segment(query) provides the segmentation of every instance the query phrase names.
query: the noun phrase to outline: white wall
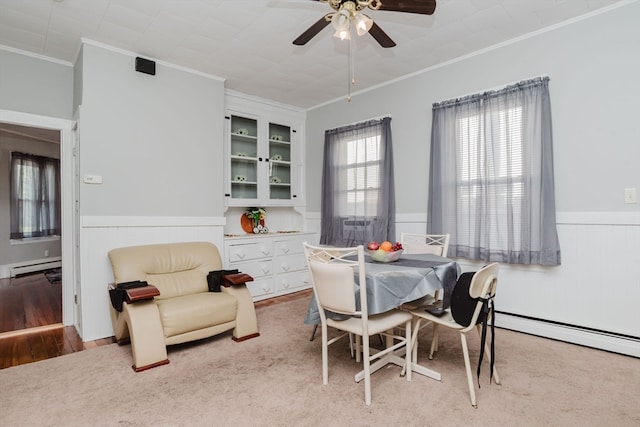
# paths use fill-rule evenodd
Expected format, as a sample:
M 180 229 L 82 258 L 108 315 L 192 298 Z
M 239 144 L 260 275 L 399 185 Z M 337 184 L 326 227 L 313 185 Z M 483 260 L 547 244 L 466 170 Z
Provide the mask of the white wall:
M 155 77 L 134 71 L 134 56 L 85 43 L 83 49 L 83 95 L 80 120 L 80 175 L 91 174 L 103 176 L 103 185 L 81 185 L 81 214 L 108 216 L 196 216 L 223 215 L 224 209 L 220 202 L 223 192 L 222 176 L 224 101 L 224 85 L 222 80 L 157 63 Z
M 629 187 L 640 188 L 640 174 L 637 163 L 640 158 L 640 134 L 637 127 L 640 65 L 640 1 L 621 7 L 464 58 L 370 91 L 354 95 L 350 103 L 339 101 L 310 110 L 307 115 L 306 175 L 307 189 L 307 211 L 319 216 L 321 163 L 313 160 L 322 157 L 323 130 L 383 115 L 391 114 L 394 149 L 398 233 L 405 227 L 426 229 L 424 221 L 419 228 L 415 219 L 426 219 L 432 103 L 500 87 L 540 75 L 549 75 L 554 135 L 556 202 L 563 265 L 556 268 L 503 266 L 498 303 L 498 310 L 638 337 L 640 310 L 635 309 L 640 303 L 640 204 L 624 204 L 623 189 Z M 633 349 L 640 357 L 640 345 L 636 342 Z
M 73 77 L 71 63 L 41 58 L 33 55 L 29 56 L 6 49 L 0 49 L 0 109 L 67 119 L 72 118 Z
M 87 174 L 102 176 L 103 184 L 80 184 L 80 218 L 81 276 L 79 292 L 82 300 L 80 334 L 85 341 L 112 335 L 107 286 L 113 279 L 107 254 L 114 247 L 152 243 L 195 240 L 208 240 L 223 248 L 224 217 L 222 172 L 223 159 L 224 83 L 221 79 L 162 63 L 156 63 L 156 76 L 139 73 L 134 70 L 135 54 L 84 41 L 81 58 L 82 64 L 76 67 L 76 75 L 82 76 L 82 96 L 79 117 L 79 168 L 81 177 Z

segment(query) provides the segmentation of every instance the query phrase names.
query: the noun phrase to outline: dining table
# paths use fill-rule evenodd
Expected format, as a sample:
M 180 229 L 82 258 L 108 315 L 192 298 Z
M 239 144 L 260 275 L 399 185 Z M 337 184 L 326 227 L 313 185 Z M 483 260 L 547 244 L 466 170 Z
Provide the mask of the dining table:
M 453 288 L 461 271 L 460 266 L 453 260 L 433 254 L 402 254 L 401 258 L 396 261 L 387 263 L 377 262 L 366 254 L 365 267 L 368 315 L 373 315 L 385 312 L 399 307 L 403 304 L 431 295 L 440 290 L 444 290 L 443 305 L 444 309 L 448 308 Z M 404 360 L 400 354 L 390 354 L 371 364 L 371 373 L 390 363 L 404 367 Z M 317 326 L 321 321 L 315 297 L 311 297 L 304 323 Z M 412 371 L 437 380 L 442 379 L 439 373 L 413 362 Z M 360 309 L 358 269 L 355 269 L 355 288 L 357 308 Z M 325 310 L 327 316 L 338 320 L 342 315 Z

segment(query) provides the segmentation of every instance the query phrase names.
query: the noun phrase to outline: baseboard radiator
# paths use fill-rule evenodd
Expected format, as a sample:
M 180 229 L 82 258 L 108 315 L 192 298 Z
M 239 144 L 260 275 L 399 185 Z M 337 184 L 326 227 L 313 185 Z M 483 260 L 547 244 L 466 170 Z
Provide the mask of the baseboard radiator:
M 496 327 L 508 329 L 557 340 L 640 358 L 640 337 L 613 333 L 579 326 L 566 324 L 509 313 L 496 311 Z
M 12 278 L 18 275 L 40 271 L 42 271 L 62 266 L 61 257 L 56 257 L 52 258 L 47 258 L 38 260 L 34 260 L 20 263 L 14 264 L 9 267 L 9 276 Z

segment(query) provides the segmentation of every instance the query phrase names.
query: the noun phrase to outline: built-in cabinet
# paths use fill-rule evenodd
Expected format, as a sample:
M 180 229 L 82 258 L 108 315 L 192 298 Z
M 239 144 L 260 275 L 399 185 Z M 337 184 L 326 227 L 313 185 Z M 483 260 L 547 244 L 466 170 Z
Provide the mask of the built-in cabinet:
M 303 223 L 300 218 L 304 210 L 305 199 L 302 190 L 304 186 L 304 131 L 305 111 L 228 91 L 225 98 L 225 145 L 224 196 L 227 225 L 225 229 L 224 254 L 224 266 L 228 269 L 237 269 L 252 276 L 254 280 L 247 285 L 255 301 L 310 288 L 310 283 L 303 251 L 303 241 L 316 241 L 316 233 L 307 233 L 301 230 Z M 250 207 L 260 207 L 266 210 L 265 224 L 271 232 L 264 234 L 241 234 L 248 231 L 244 226 L 240 229 L 245 211 Z
M 302 232 L 301 233 L 283 234 L 275 233 L 266 235 L 225 237 L 225 269 L 237 269 L 252 276 L 254 281 L 246 283 L 255 302 L 256 301 L 306 289 L 311 287 L 310 281 L 303 250 L 303 241 L 313 242 L 315 234 Z
M 304 202 L 301 192 L 303 175 L 303 133 L 304 113 L 258 102 L 252 102 L 248 100 L 228 97 L 226 114 L 225 191 L 224 197 L 226 206 L 301 206 Z

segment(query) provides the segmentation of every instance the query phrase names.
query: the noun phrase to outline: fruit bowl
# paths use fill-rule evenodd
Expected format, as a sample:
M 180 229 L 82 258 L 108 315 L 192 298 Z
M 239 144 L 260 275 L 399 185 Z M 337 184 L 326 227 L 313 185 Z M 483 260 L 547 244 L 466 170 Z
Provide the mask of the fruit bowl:
M 404 250 L 390 251 L 386 251 L 379 249 L 374 251 L 370 250 L 367 251 L 370 256 L 374 261 L 383 263 L 387 263 L 397 261 L 401 256 Z

